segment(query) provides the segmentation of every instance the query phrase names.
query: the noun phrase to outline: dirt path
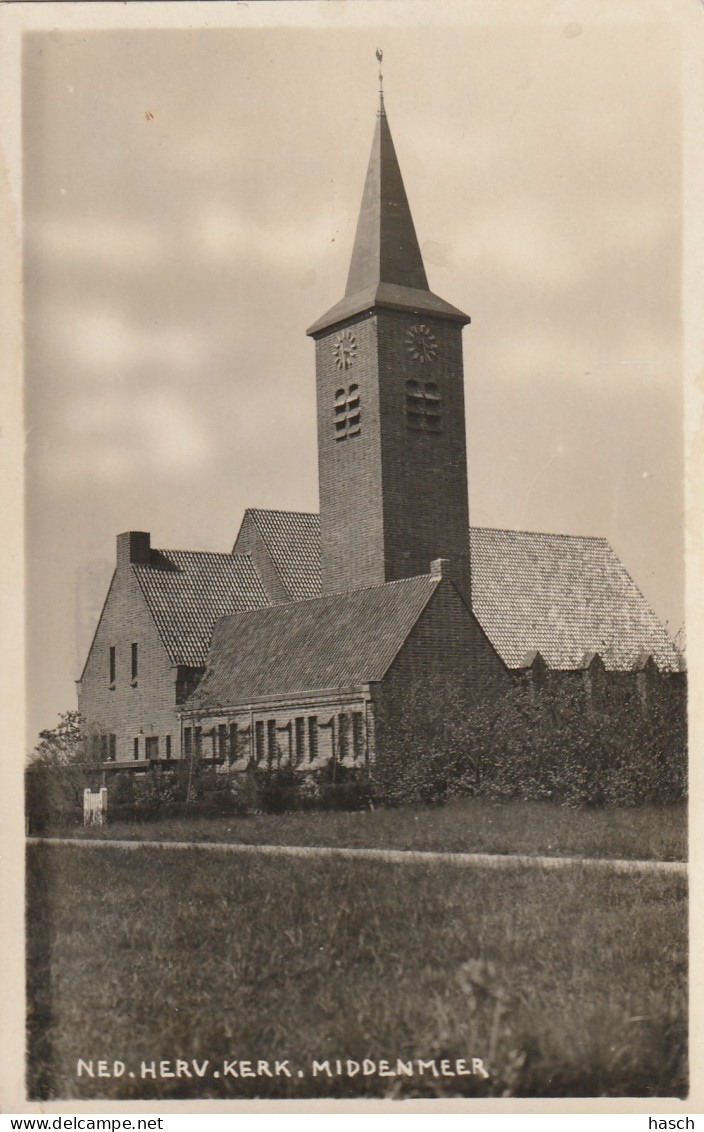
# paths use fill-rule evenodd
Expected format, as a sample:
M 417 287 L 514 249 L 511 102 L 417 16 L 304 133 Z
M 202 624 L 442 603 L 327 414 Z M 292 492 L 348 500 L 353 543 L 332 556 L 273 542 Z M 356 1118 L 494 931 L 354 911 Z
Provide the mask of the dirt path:
M 354 860 L 385 861 L 393 863 L 442 863 L 465 867 L 507 868 L 514 867 L 537 867 L 545 869 L 559 869 L 579 867 L 598 868 L 616 873 L 669 873 L 686 876 L 687 863 L 679 861 L 637 860 L 602 858 L 558 857 L 523 855 L 364 848 L 358 847 L 300 846 L 211 842 L 192 842 L 28 837 L 27 842 L 33 844 L 70 845 L 74 847 L 100 847 L 124 849 L 150 848 L 168 850 L 202 850 L 221 853 L 256 854 L 305 858 L 328 857 Z

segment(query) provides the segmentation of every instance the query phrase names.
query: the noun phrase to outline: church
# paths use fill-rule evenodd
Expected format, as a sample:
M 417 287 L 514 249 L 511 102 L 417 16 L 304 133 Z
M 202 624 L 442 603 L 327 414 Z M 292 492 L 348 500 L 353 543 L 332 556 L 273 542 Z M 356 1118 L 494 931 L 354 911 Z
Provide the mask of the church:
M 660 622 L 605 539 L 470 527 L 468 493 L 462 338 L 470 316 L 431 292 L 381 94 L 345 295 L 307 330 L 315 346 L 320 515 L 247 509 L 230 553 L 154 549 L 147 531 L 118 534 L 115 571 L 78 688 L 78 704 L 106 770 L 141 770 L 197 757 L 230 771 L 286 765 L 304 773 L 333 765 L 370 769 L 419 686 L 458 685 L 471 697 L 490 696 L 518 680 L 570 679 L 584 689 L 585 701 L 599 680 L 631 688 L 641 701 L 682 686 L 682 660 Z

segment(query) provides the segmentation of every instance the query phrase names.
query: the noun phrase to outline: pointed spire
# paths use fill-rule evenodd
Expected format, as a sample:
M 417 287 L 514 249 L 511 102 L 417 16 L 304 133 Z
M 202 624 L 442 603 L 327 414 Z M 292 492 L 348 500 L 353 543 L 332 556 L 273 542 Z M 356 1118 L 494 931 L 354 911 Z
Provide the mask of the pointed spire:
M 380 107 L 378 113 L 344 298 L 308 329 L 307 333 L 313 336 L 348 317 L 379 306 L 442 315 L 463 323 L 471 321 L 464 313 L 430 292 L 427 277 L 384 106 L 383 76 L 379 70 Z M 383 53 L 377 48 L 377 58 L 381 66 Z
M 428 283 L 408 202 L 393 143 L 386 113 L 380 110 L 377 120 L 345 294 L 352 295 L 374 284 L 386 283 L 428 290 Z

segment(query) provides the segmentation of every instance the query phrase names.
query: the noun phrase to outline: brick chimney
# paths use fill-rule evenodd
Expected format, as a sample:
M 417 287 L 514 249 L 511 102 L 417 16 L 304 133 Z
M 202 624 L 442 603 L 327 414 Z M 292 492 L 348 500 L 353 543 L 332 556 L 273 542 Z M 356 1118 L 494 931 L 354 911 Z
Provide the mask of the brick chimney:
M 117 569 L 123 568 L 131 564 L 150 564 L 150 532 L 130 531 L 117 535 Z
M 449 577 L 450 573 L 450 560 L 446 558 L 438 558 L 430 562 L 430 573 L 433 578 L 442 578 Z

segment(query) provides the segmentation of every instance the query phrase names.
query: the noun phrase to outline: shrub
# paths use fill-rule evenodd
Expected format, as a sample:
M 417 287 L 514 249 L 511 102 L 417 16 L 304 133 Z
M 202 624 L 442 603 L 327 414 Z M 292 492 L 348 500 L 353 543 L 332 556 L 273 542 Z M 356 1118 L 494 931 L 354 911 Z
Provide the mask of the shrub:
M 470 702 L 465 691 L 456 685 L 418 687 L 410 694 L 401 722 L 384 741 L 373 772 L 375 797 L 388 803 L 413 802 L 437 803 L 461 794 L 477 794 L 494 799 L 550 800 L 571 805 L 637 804 L 676 801 L 686 796 L 686 719 L 682 701 L 667 683 L 656 686 L 643 706 L 631 683 L 608 685 L 592 708 L 576 673 L 563 677 L 548 676 L 536 687 L 526 681 L 514 682 L 498 695 Z M 392 732 L 382 713 L 380 734 Z M 394 719 L 402 713 L 389 706 Z

